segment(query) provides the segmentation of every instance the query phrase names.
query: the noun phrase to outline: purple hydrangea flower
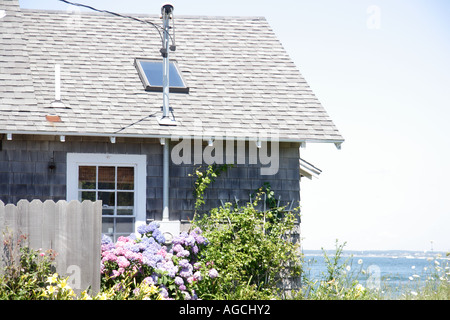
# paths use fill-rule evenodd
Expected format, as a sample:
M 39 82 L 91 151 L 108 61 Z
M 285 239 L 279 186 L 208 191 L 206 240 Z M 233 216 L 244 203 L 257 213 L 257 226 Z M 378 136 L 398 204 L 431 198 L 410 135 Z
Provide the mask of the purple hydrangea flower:
M 112 239 L 108 236 L 104 234 L 102 234 L 101 244 L 103 245 L 110 244 L 112 243 Z
M 188 257 L 190 254 L 188 250 L 183 250 L 177 253 L 177 257 Z
M 208 275 L 209 273 L 209 277 L 213 279 L 218 277 L 219 274 L 218 273 L 216 269 L 212 268 L 211 270 L 210 268 Z
M 180 244 L 175 244 L 177 245 L 173 246 L 172 250 L 174 251 L 172 252 L 178 252 L 176 253 L 183 251 L 184 249 L 182 245 Z
M 187 300 L 191 300 L 191 295 L 186 291 L 182 291 L 183 295 L 184 295 L 184 299 Z M 184 290 L 186 290 L 185 288 Z
M 140 291 L 140 288 L 136 288 L 133 290 L 133 294 L 136 296 L 139 295 Z
M 193 269 L 192 265 L 188 265 L 190 266 L 186 268 L 181 268 L 183 269 L 179 272 L 180 276 L 186 278 L 186 279 L 193 275 L 192 270 L 193 272 L 192 268 Z
M 154 232 L 159 231 L 159 227 L 160 227 L 159 223 L 155 222 L 151 222 L 150 224 L 146 225 L 141 225 L 137 228 L 137 232 L 142 235 L 145 235 L 150 234 L 152 237 Z
M 137 227 L 137 232 L 142 235 L 147 233 L 147 225 L 141 225 Z
M 179 266 L 183 268 L 188 268 L 190 264 L 188 260 L 187 259 L 183 259 L 179 261 Z
M 193 276 L 194 280 L 197 281 L 201 281 L 203 278 L 200 271 L 196 271 Z
M 195 238 L 193 236 L 189 235 L 189 236 L 185 238 L 185 245 L 190 246 L 191 246 L 191 247 L 195 245 Z
M 148 285 L 154 285 L 155 283 L 152 277 L 147 277 L 142 281 Z
M 185 245 L 185 238 L 188 236 L 187 232 L 183 232 L 181 233 L 177 236 L 175 236 L 172 242 L 175 246 L 177 244 Z
M 184 284 L 184 282 L 182 278 L 178 276 L 176 276 L 174 281 L 176 285 L 180 286 Z
M 201 267 L 201 263 L 199 262 L 195 262 L 193 266 L 195 270 L 199 270 Z
M 137 239 L 137 237 L 135 233 L 131 233 L 128 237 L 130 239 L 134 241 L 138 240 Z
M 198 235 L 196 238 L 197 245 L 198 244 L 200 245 L 207 244 L 207 241 L 205 237 Z
M 167 298 L 169 297 L 167 289 L 165 287 L 161 286 L 160 289 L 160 293 L 162 297 Z

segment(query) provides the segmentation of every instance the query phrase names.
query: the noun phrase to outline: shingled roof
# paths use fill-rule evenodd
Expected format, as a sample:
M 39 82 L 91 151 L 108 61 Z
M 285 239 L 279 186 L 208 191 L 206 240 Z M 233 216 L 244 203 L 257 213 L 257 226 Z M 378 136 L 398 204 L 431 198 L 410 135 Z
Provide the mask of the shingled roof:
M 177 50 L 170 53 L 170 59 L 176 61 L 189 88 L 189 93 L 170 93 L 170 104 L 178 126 L 160 126 L 156 118 L 162 115 L 162 93 L 145 91 L 134 64 L 136 58 L 162 59 L 160 54 L 161 40 L 155 29 L 150 25 L 112 15 L 86 12 L 74 15 L 67 12 L 19 9 L 17 0 L 0 0 L 0 10 L 5 10 L 6 16 L 0 19 L 0 133 L 42 134 L 96 136 L 163 137 L 182 135 L 206 134 L 197 128 L 201 120 L 202 129 L 219 136 L 232 132 L 254 138 L 264 131 L 276 132 L 282 141 L 342 143 L 343 138 L 263 17 L 221 17 L 175 16 Z M 55 64 L 61 65 L 61 96 L 64 106 L 55 110 L 52 106 L 55 85 L 54 74 Z M 160 25 L 160 17 L 155 15 L 133 15 Z M 52 113 L 59 115 L 62 122 L 49 122 L 45 116 Z

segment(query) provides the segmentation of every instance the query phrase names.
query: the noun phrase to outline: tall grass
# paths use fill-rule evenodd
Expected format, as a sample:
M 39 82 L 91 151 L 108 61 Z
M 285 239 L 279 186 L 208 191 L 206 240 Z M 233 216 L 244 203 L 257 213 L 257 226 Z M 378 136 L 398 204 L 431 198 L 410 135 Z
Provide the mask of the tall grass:
M 450 300 L 450 268 L 448 260 L 437 259 L 441 257 L 439 253 L 434 260 L 430 259 L 433 263 L 432 267 L 425 270 L 419 275 L 417 274 L 410 277 L 410 284 L 407 289 L 401 293 L 401 298 L 411 300 Z M 446 254 L 449 256 L 450 252 Z
M 293 295 L 293 299 L 312 300 L 450 300 L 450 268 L 448 260 L 438 259 L 442 257 L 438 255 L 433 259 L 430 258 L 431 267 L 427 268 L 420 274 L 415 274 L 409 277 L 409 283 L 396 285 L 391 281 L 389 277 L 374 277 L 370 270 L 364 269 L 360 261 L 355 267 L 351 256 L 344 260 L 342 255 L 345 244 L 340 244 L 336 240 L 336 248 L 334 255 L 330 256 L 326 251 L 322 249 L 326 270 L 321 275 L 317 276 L 310 273 L 311 269 L 317 261 L 313 260 L 303 261 L 303 269 L 302 288 Z

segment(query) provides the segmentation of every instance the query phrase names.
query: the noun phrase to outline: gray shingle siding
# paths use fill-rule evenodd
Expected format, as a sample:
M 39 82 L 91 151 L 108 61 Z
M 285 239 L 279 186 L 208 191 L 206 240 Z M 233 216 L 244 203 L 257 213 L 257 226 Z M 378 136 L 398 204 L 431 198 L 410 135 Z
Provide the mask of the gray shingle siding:
M 114 145 L 104 138 L 96 138 L 68 137 L 64 143 L 55 138 L 50 140 L 44 136 L 24 136 L 17 136 L 11 141 L 3 139 L 0 154 L 0 199 L 5 203 L 17 203 L 20 199 L 61 200 L 66 199 L 67 152 L 82 153 L 145 154 L 147 158 L 147 182 L 146 191 L 147 219 L 162 220 L 162 147 L 157 139 L 133 139 L 119 140 Z M 236 197 L 241 205 L 249 200 L 249 196 L 265 182 L 269 182 L 281 200 L 281 206 L 293 202 L 298 205 L 299 198 L 299 145 L 295 143 L 280 143 L 280 153 L 290 156 L 285 166 L 281 167 L 276 175 L 270 176 L 260 176 L 260 165 L 239 164 L 225 172 L 208 188 L 205 194 L 206 203 L 202 210 L 220 206 L 224 202 L 230 201 L 234 204 Z M 193 192 L 194 178 L 188 175 L 201 165 L 187 164 L 175 165 L 171 162 L 170 169 L 170 197 L 169 204 L 171 220 L 190 220 L 193 216 L 194 201 Z M 56 166 L 54 170 L 49 170 L 49 163 L 53 160 Z

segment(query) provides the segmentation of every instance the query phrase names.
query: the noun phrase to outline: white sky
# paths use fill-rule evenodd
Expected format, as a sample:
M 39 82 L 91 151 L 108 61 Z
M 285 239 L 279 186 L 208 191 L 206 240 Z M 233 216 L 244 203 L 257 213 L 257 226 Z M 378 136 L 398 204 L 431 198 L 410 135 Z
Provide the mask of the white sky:
M 323 173 L 315 180 L 302 182 L 302 232 L 304 249 L 332 249 L 336 240 L 347 242 L 346 250 L 386 250 L 390 249 L 425 250 L 450 251 L 450 142 L 450 18 L 450 0 L 289 0 L 285 1 L 263 0 L 232 0 L 222 1 L 200 0 L 173 0 L 174 15 L 204 15 L 265 16 L 278 37 L 346 140 L 339 151 L 331 144 L 322 145 L 308 144 L 301 152 L 301 156 L 321 169 Z M 159 14 L 162 1 L 146 0 L 113 1 L 99 0 L 78 0 L 78 2 L 115 12 Z M 21 7 L 66 10 L 68 6 L 56 0 L 20 0 Z

